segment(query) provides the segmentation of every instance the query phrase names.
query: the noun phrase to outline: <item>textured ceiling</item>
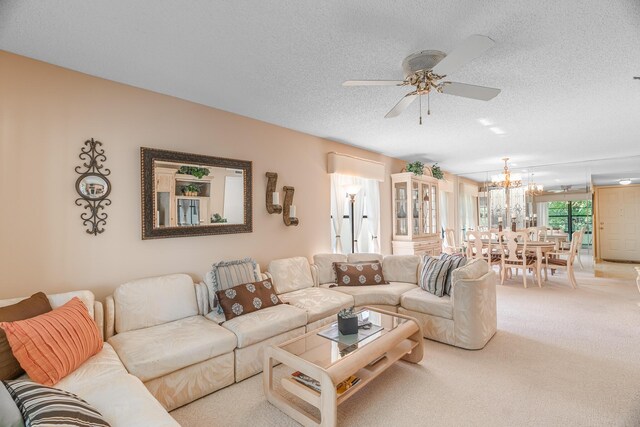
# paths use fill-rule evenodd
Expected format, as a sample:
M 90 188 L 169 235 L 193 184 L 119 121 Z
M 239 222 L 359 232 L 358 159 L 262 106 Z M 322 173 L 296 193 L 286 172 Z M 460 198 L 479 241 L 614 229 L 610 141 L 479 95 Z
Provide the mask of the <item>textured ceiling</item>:
M 636 155 L 640 154 L 640 81 L 631 78 L 640 74 L 640 0 L 597 1 L 571 0 L 507 1 L 339 1 L 107 1 L 67 0 L 54 2 L 5 0 L 0 2 L 0 49 L 6 50 L 93 75 L 171 95 L 301 131 L 407 159 L 426 159 L 440 162 L 445 169 L 461 174 L 500 168 L 500 157 L 509 156 L 521 167 Z M 438 94 L 431 99 L 432 115 L 419 127 L 417 102 L 398 118 L 384 120 L 383 115 L 408 91 L 402 87 L 341 87 L 341 82 L 348 79 L 402 79 L 401 64 L 404 57 L 416 51 L 434 49 L 448 52 L 471 34 L 485 34 L 496 41 L 496 46 L 451 76 L 451 80 L 500 88 L 503 92 L 492 101 L 485 102 Z M 477 121 L 484 118 L 506 132 L 498 136 Z M 603 174 L 617 172 L 614 161 L 612 170 L 598 171 Z

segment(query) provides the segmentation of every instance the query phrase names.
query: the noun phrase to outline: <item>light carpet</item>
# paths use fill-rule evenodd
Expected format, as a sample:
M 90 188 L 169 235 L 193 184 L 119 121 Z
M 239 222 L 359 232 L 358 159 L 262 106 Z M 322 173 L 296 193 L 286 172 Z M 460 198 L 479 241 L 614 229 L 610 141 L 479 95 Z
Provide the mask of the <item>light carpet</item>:
M 594 277 L 593 270 L 587 266 L 584 271 L 576 273 L 579 289 L 570 288 L 563 271 L 548 280 L 541 289 L 531 283 L 525 290 L 520 279 L 515 278 L 498 287 L 498 332 L 482 351 L 467 351 L 425 339 L 425 357 L 419 365 L 399 362 L 339 407 L 338 424 L 347 426 L 640 426 L 640 308 L 637 304 L 640 298 L 633 276 L 633 267 L 620 267 L 621 272 L 629 269 L 629 278 L 610 278 Z M 299 425 L 267 402 L 262 391 L 262 376 L 258 375 L 191 403 L 171 413 L 183 427 L 239 426 L 292 426 Z

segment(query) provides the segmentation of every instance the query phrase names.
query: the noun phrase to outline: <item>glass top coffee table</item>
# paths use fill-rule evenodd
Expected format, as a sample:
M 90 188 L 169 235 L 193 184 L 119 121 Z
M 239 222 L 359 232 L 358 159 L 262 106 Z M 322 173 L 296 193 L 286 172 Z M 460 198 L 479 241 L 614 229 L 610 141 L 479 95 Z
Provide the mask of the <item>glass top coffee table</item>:
M 331 328 L 336 328 L 336 323 L 330 324 L 278 345 L 265 348 L 263 378 L 264 391 L 269 402 L 300 423 L 306 426 L 335 426 L 337 422 L 337 406 L 362 388 L 399 359 L 414 363 L 420 362 L 423 357 L 423 336 L 420 326 L 416 320 L 408 316 L 371 308 L 365 308 L 358 312 L 359 316 L 372 324 L 371 335 L 363 337 L 368 331 L 362 330 L 359 339 L 355 335 L 339 336 L 331 339 L 318 334 L 333 336 Z M 319 409 L 320 418 L 313 416 L 285 394 L 289 393 Z M 275 387 L 273 366 L 281 362 L 291 372 L 280 379 L 280 387 Z

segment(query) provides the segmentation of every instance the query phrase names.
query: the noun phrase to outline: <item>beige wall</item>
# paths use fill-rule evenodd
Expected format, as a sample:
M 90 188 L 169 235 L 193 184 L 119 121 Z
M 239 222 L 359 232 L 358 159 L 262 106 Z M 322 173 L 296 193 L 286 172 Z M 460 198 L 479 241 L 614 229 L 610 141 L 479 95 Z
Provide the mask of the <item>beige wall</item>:
M 265 266 L 270 259 L 298 255 L 309 256 L 330 250 L 330 181 L 326 171 L 326 153 L 336 151 L 384 162 L 388 173 L 400 172 L 404 162 L 380 155 L 200 105 L 86 75 L 0 51 L 0 298 L 26 295 L 36 291 L 55 292 L 76 289 L 91 289 L 101 299 L 121 283 L 141 277 L 186 271 L 197 280 L 213 261 L 252 256 Z M 253 161 L 254 233 L 246 234 L 151 240 L 141 241 L 140 212 L 140 150 L 142 146 L 234 158 Z M 80 165 L 78 155 L 83 142 L 92 137 L 104 142 L 113 188 L 106 232 L 96 237 L 86 234 L 79 217 L 82 209 L 74 204 L 76 174 L 73 167 Z M 296 187 L 294 202 L 298 207 L 299 227 L 286 227 L 280 216 L 267 214 L 265 207 L 266 171 L 279 173 L 278 186 L 289 185 Z M 390 253 L 390 183 L 388 179 L 381 186 L 381 243 L 384 253 Z

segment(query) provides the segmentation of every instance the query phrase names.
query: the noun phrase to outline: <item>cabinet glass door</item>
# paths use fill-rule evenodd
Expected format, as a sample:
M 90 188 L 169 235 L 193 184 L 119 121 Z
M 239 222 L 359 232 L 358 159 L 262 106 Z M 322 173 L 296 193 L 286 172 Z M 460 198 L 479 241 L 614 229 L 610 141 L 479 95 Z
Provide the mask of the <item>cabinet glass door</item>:
M 412 233 L 414 236 L 420 234 L 420 207 L 419 186 L 419 182 L 412 182 Z
M 431 185 L 431 197 L 430 195 L 431 203 L 431 230 L 432 234 L 437 234 L 439 225 L 437 216 L 438 208 L 438 202 L 437 185 Z
M 422 230 L 424 234 L 429 234 L 431 229 L 430 221 L 431 217 L 430 210 L 431 212 L 430 193 L 430 188 L 428 184 L 424 183 L 421 186 L 422 208 Z
M 394 188 L 395 194 L 395 210 L 396 214 L 395 223 L 395 235 L 402 235 L 406 236 L 408 233 L 408 217 L 407 212 L 408 208 L 407 201 L 408 197 L 407 184 L 405 181 L 400 183 L 396 183 Z

